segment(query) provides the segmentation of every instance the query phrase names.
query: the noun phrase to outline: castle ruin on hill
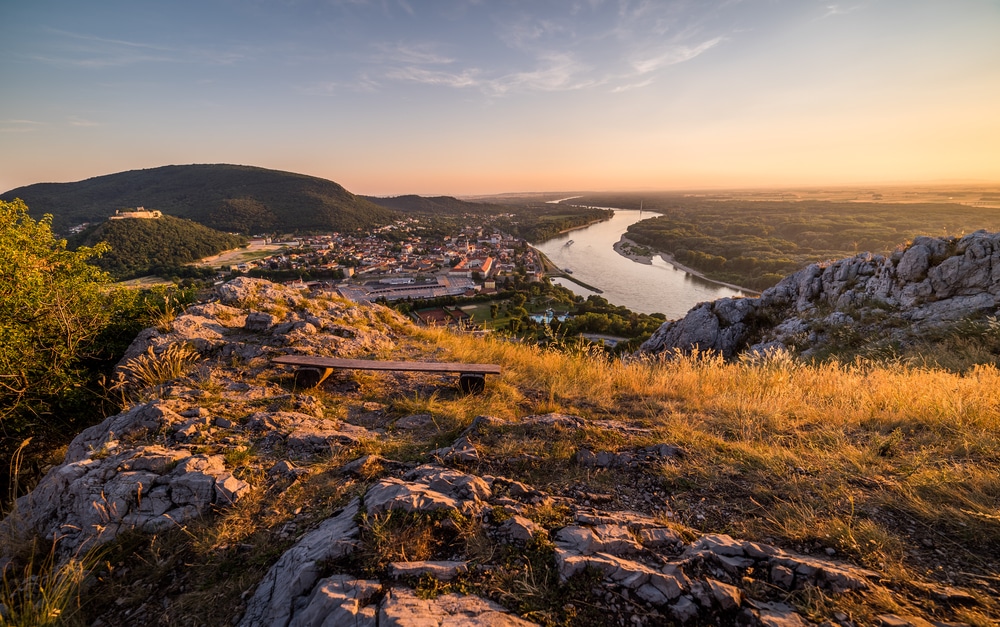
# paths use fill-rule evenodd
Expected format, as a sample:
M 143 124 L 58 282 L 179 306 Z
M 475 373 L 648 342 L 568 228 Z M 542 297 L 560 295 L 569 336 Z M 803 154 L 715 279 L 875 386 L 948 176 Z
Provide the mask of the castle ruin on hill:
M 145 208 L 140 206 L 134 209 L 117 209 L 115 215 L 109 217 L 110 220 L 127 219 L 158 219 L 162 217 L 162 212 L 158 210 L 145 210 Z

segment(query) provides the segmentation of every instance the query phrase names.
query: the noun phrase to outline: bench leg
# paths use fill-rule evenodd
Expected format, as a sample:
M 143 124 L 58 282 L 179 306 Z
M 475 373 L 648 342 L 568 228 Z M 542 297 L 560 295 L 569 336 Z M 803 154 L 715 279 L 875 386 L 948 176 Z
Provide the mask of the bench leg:
M 464 373 L 460 375 L 459 382 L 459 386 L 462 391 L 467 394 L 480 393 L 484 391 L 485 387 L 485 374 Z
M 296 387 L 305 388 L 312 388 L 318 386 L 332 374 L 334 368 L 320 368 L 304 367 L 296 370 L 294 374 L 294 380 Z

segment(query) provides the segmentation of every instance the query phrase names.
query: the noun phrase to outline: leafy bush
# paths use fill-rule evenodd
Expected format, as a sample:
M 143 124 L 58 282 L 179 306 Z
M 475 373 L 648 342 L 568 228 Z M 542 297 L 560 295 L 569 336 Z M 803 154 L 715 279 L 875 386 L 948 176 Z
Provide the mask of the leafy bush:
M 0 203 L 0 435 L 0 463 L 7 462 L 25 437 L 31 437 L 31 451 L 26 452 L 26 477 L 37 473 L 37 460 L 70 438 L 78 430 L 120 409 L 105 391 L 104 379 L 139 331 L 146 326 L 169 318 L 173 311 L 190 302 L 191 293 L 161 288 L 141 291 L 113 286 L 109 275 L 91 263 L 107 250 L 107 243 L 68 251 L 65 241 L 54 237 L 48 216 L 36 222 L 28 214 L 26 203 L 19 200 Z M 0 493 L 5 493 L 6 477 L 0 477 Z
M 111 289 L 109 276 L 88 262 L 108 249 L 105 245 L 68 251 L 65 240 L 57 240 L 52 233 L 48 216 L 37 222 L 29 217 L 26 205 L 20 199 L 12 202 L 0 202 L 0 415 L 5 427 L 13 414 L 28 410 L 32 413 L 44 412 L 42 400 L 80 384 L 80 362 L 96 349 L 95 342 L 111 319 L 116 297 Z

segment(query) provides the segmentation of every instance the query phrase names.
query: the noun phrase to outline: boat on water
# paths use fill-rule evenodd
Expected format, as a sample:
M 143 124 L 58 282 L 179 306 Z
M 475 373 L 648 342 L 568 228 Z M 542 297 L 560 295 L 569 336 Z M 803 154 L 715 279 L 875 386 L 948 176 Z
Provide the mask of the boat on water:
M 566 246 L 570 246 L 574 244 L 574 240 L 570 239 L 563 245 Z

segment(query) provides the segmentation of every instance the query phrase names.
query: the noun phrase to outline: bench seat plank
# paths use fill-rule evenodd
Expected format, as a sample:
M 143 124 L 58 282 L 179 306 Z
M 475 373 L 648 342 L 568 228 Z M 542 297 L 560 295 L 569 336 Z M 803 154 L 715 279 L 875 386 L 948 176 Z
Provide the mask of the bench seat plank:
M 398 361 L 381 361 L 357 359 L 346 359 L 312 356 L 289 355 L 275 357 L 270 360 L 274 363 L 306 367 L 388 371 L 443 372 L 456 372 L 464 374 L 501 374 L 501 366 L 494 364 L 477 364 L 453 362 L 420 362 Z

